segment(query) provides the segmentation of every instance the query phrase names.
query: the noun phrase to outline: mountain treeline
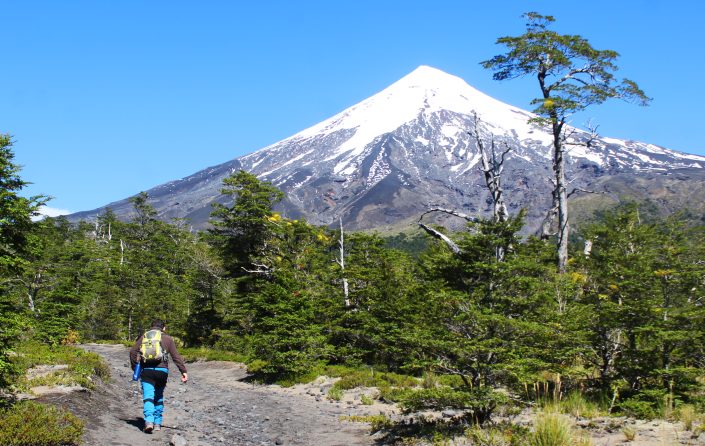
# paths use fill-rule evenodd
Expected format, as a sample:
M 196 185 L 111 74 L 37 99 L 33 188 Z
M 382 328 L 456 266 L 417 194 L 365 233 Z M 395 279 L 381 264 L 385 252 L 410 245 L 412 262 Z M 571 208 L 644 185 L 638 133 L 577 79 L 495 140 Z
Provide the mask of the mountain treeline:
M 254 375 L 265 381 L 290 381 L 317 374 L 324 366 L 338 364 L 417 376 L 443 376 L 442 384 L 389 394 L 409 408 L 462 409 L 477 422 L 486 421 L 501 404 L 528 404 L 538 399 L 577 391 L 604 402 L 611 411 L 651 417 L 664 404 L 692 403 L 704 408 L 705 312 L 703 305 L 705 231 L 678 220 L 651 218 L 633 204 L 605 213 L 598 222 L 581 228 L 573 246 L 565 274 L 556 272 L 556 249 L 549 241 L 519 237 L 523 213 L 501 222 L 482 220 L 451 236 L 460 249 L 456 254 L 434 238 L 416 255 L 394 249 L 378 234 L 348 233 L 282 217 L 271 209 L 284 195 L 274 187 L 241 170 L 225 180 L 222 192 L 232 198 L 230 205 L 215 205 L 210 231 L 194 233 L 186 221 L 160 222 L 145 193 L 133 197 L 134 215 L 131 221 L 120 221 L 108 210 L 92 223 L 71 224 L 63 218 L 30 221 L 44 197 L 22 198 L 17 194 L 24 187 L 7 138 L 2 140 L 2 196 L 0 200 L 0 322 L 0 376 L 5 386 L 12 375 L 11 351 L 16 343 L 35 338 L 49 344 L 135 339 L 155 316 L 165 320 L 171 333 L 187 346 L 206 346 L 243 355 Z

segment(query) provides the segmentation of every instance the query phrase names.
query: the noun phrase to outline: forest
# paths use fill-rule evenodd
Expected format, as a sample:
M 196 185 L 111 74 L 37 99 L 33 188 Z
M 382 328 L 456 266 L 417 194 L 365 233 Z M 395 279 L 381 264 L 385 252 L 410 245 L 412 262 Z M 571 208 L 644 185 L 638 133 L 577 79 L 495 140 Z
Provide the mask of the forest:
M 242 170 L 224 180 L 222 193 L 231 196 L 233 204 L 214 207 L 211 230 L 193 233 L 184 221 L 159 222 L 145 192 L 133 197 L 134 217 L 121 222 L 108 210 L 95 222 L 72 224 L 62 217 L 31 221 L 44 197 L 23 198 L 18 194 L 24 186 L 7 136 L 3 136 L 1 197 L 2 275 L 0 377 L 5 388 L 13 384 L 13 347 L 31 341 L 53 346 L 83 342 L 134 340 L 154 317 L 165 319 L 172 334 L 185 346 L 201 346 L 238 355 L 261 382 L 292 383 L 309 378 L 334 365 L 417 377 L 434 376 L 438 384 L 427 388 L 390 391 L 384 397 L 400 402 L 409 410 L 454 408 L 465 411 L 469 420 L 482 424 L 500 407 L 529 405 L 544 398 L 579 393 L 611 412 L 646 418 L 660 416 L 667 406 L 691 405 L 705 411 L 703 371 L 705 329 L 703 227 L 675 217 L 665 219 L 649 214 L 647 205 L 626 204 L 604 213 L 594 222 L 577 229 L 565 273 L 557 270 L 555 244 L 536 238 L 520 236 L 522 213 L 500 222 L 491 219 L 472 222 L 460 233 L 450 234 L 460 249 L 456 253 L 441 241 L 428 237 L 422 250 L 406 251 L 390 247 L 390 240 L 373 233 L 348 233 L 287 218 L 273 211 L 283 192 Z

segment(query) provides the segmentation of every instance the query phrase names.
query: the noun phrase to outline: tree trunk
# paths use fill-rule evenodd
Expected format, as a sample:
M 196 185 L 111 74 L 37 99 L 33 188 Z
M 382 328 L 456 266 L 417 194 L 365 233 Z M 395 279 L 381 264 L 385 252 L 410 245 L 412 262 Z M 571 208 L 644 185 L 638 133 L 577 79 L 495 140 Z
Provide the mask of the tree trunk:
M 563 157 L 564 153 L 562 148 L 556 148 L 556 163 L 555 167 L 556 181 L 556 186 L 558 194 L 558 240 L 557 245 L 558 267 L 559 273 L 565 273 L 568 259 L 568 244 L 570 229 L 568 219 L 568 204 L 566 187 L 565 182 L 565 165 Z
M 338 242 L 339 246 L 340 257 L 337 262 L 341 267 L 344 297 L 344 304 L 346 308 L 350 307 L 348 280 L 345 276 L 345 261 L 344 238 L 344 231 L 342 222 L 342 218 L 339 218 L 340 230 L 340 237 Z
M 41 288 L 42 278 L 42 274 L 39 272 L 35 274 L 32 282 L 29 284 L 27 293 L 28 297 L 28 305 L 31 312 L 34 313 L 36 310 L 36 301 L 39 291 Z
M 130 340 L 131 341 L 133 339 L 132 334 L 132 309 L 130 309 L 128 315 L 128 340 Z

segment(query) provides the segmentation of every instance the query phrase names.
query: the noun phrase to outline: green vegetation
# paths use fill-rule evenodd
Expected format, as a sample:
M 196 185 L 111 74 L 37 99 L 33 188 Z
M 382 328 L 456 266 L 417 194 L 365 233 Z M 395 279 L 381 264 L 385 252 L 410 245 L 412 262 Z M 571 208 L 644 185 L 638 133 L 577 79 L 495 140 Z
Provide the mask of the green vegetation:
M 0 134 L 0 391 L 24 389 L 36 384 L 78 384 L 91 388 L 94 376 L 107 379 L 106 367 L 96 356 L 78 351 L 67 344 L 113 340 L 129 346 L 156 316 L 166 321 L 188 360 L 233 360 L 245 362 L 256 380 L 287 385 L 324 375 L 341 378 L 328 391 L 328 397 L 337 400 L 354 387 L 378 387 L 380 400 L 398 402 L 405 411 L 416 414 L 414 423 L 393 427 L 387 418 L 370 420 L 393 439 L 420 438 L 439 442 L 461 434 L 478 444 L 550 445 L 590 443 L 574 434 L 568 418 L 616 414 L 645 418 L 679 418 L 690 431 L 701 426 L 705 407 L 705 305 L 705 228 L 678 219 L 649 217 L 641 203 L 622 204 L 574 230 L 569 246 L 567 224 L 556 247 L 544 239 L 520 236 L 525 210 L 508 218 L 475 221 L 451 236 L 459 251 L 419 233 L 385 237 L 375 233 L 346 233 L 343 242 L 339 231 L 284 217 L 274 210 L 285 195 L 274 186 L 240 170 L 224 180 L 221 204 L 215 205 L 209 232 L 193 233 L 185 221 L 160 222 L 146 192 L 131 198 L 135 213 L 129 221 L 121 221 L 108 209 L 94 222 L 70 223 L 64 218 L 30 220 L 45 197 L 21 198 L 22 181 L 13 159 L 10 137 Z M 511 52 L 485 63 L 500 79 L 538 72 L 548 76 L 574 67 L 571 55 L 587 60 L 590 74 L 607 83 L 570 85 L 573 78 L 542 85 L 543 97 L 534 102 L 544 124 L 551 124 L 558 142 L 566 114 L 612 97 L 645 98 L 633 82 L 612 84 L 614 52 L 593 50 L 580 36 L 562 36 L 545 29 L 554 19 L 531 12 L 527 35 L 499 39 Z M 35 426 L 48 436 L 66 434 L 54 444 L 73 444 L 80 435 L 80 423 L 58 410 L 19 403 L 2 412 L 0 444 L 10 444 L 21 436 L 18 414 L 33 414 L 27 426 Z M 538 406 L 544 407 L 531 434 L 515 426 L 501 424 L 481 431 L 498 415 Z M 27 371 L 38 365 L 67 365 L 40 376 L 27 379 Z M 535 59 L 555 46 L 557 59 Z M 423 415 L 425 411 L 445 412 L 445 420 Z M 591 251 L 586 254 L 581 243 L 591 241 Z M 564 149 L 558 143 L 554 156 L 561 157 Z
M 529 446 L 571 446 L 573 438 L 572 431 L 572 424 L 569 418 L 563 415 L 550 413 L 539 414 L 535 422 L 534 430 L 529 438 Z
M 12 362 L 19 373 L 19 377 L 15 382 L 15 386 L 25 391 L 34 386 L 45 385 L 51 386 L 58 385 L 78 385 L 92 390 L 95 385 L 94 376 L 106 381 L 111 376 L 108 367 L 99 355 L 87 352 L 72 346 L 53 346 L 33 341 L 20 344 L 16 347 Z M 27 377 L 27 371 L 39 365 L 61 365 L 66 367 L 55 372 L 37 377 Z
M 494 71 L 493 78 L 500 81 L 525 76 L 537 78 L 540 95 L 531 101 L 536 115 L 531 121 L 549 129 L 553 137 L 552 146 L 552 165 L 554 177 L 553 206 L 550 217 L 557 219 L 557 263 L 559 272 L 563 273 L 567 271 L 570 232 L 568 200 L 569 183 L 566 178 L 565 155 L 568 148 L 566 124 L 574 113 L 582 111 L 591 105 L 600 104 L 613 97 L 646 105 L 651 101 L 634 81 L 628 79 L 616 80 L 615 73 L 618 69 L 616 62 L 619 54 L 612 50 L 597 50 L 584 38 L 578 35 L 560 34 L 549 28 L 556 19 L 533 12 L 529 12 L 523 15 L 526 20 L 526 32 L 519 36 L 507 36 L 498 38 L 496 43 L 506 46 L 507 52 L 481 63 L 484 67 Z M 544 226 L 544 236 L 549 236 Z
M 625 438 L 625 440 L 629 442 L 635 440 L 637 432 L 634 428 L 630 426 L 627 426 L 622 429 L 622 433 L 624 434 Z
M 341 420 L 351 422 L 370 423 L 372 431 L 375 432 L 385 429 L 391 428 L 394 424 L 389 418 L 384 415 L 368 415 L 366 416 L 353 415 L 341 417 Z
M 185 361 L 189 362 L 202 361 L 222 361 L 241 362 L 245 362 L 247 358 L 241 354 L 234 352 L 212 348 L 200 347 L 187 347 L 178 349 L 180 354 L 181 354 Z
M 83 422 L 68 411 L 32 402 L 22 402 L 14 405 L 10 408 L 0 410 L 0 444 L 8 446 L 47 445 L 56 445 L 71 446 L 81 444 L 81 437 L 83 433 L 84 426 Z
M 603 410 L 598 403 L 588 400 L 585 395 L 577 391 L 573 391 L 563 398 L 557 401 L 551 399 L 541 402 L 541 410 L 548 413 L 558 413 L 570 415 L 576 418 L 593 418 L 607 415 L 606 410 Z
M 225 182 L 235 199 L 215 212 L 219 222 L 209 234 L 192 234 L 179 222 L 169 224 L 157 221 L 144 193 L 134 198 L 135 218 L 121 223 L 108 210 L 96 224 L 72 225 L 60 218 L 30 224 L 32 248 L 6 277 L 2 318 L 16 320 L 13 358 L 5 348 L 6 379 L 20 389 L 39 383 L 92 385 L 91 375 L 106 376 L 96 358 L 63 346 L 63 342 L 117 340 L 128 346 L 153 317 L 165 318 L 188 360 L 232 360 L 245 362 L 256 380 L 292 384 L 324 375 L 341 378 L 329 389 L 329 398 L 338 399 L 354 387 L 377 387 L 376 399 L 398 402 L 406 412 L 454 410 L 457 420 L 483 425 L 494 416 L 539 403 L 545 411 L 587 417 L 616 413 L 645 418 L 674 415 L 685 403 L 698 412 L 705 406 L 703 378 L 696 365 L 702 363 L 705 311 L 697 297 L 703 290 L 705 230 L 671 219 L 644 218 L 636 204 L 605 212 L 597 223 L 580 228 L 580 240 L 593 240 L 591 255 L 574 254 L 565 274 L 556 273 L 554 248 L 542 240 L 518 237 L 524 213 L 502 222 L 482 221 L 470 223 L 465 231 L 452 235 L 462 252 L 456 255 L 434 241 L 416 257 L 389 248 L 379 235 L 354 233 L 345 235 L 345 271 L 335 260 L 339 253 L 338 232 L 282 217 L 271 209 L 281 196 L 273 187 L 241 171 Z M 27 382 L 25 371 L 37 364 L 64 364 L 68 367 Z M 413 435 L 433 435 L 430 418 L 406 433 Z M 496 257 L 496 246 L 506 247 L 503 258 Z M 27 284 L 31 284 L 32 305 L 28 304 Z M 683 411 L 684 422 L 696 418 Z M 459 434 L 447 421 L 446 431 Z M 343 278 L 349 283 L 346 302 Z
M 343 397 L 344 393 L 342 389 L 334 387 L 331 387 L 328 392 L 327 394 L 327 398 L 333 401 L 340 401 Z

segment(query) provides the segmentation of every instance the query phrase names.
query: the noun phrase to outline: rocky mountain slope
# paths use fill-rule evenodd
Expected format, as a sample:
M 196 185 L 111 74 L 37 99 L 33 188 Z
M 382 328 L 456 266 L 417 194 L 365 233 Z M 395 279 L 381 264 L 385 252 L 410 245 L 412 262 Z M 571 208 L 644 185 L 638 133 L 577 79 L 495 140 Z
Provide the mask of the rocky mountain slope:
M 268 147 L 147 191 L 161 218 L 188 218 L 196 228 L 206 226 L 212 202 L 225 199 L 219 193 L 222 180 L 235 170 L 245 169 L 283 189 L 287 197 L 280 209 L 291 218 L 304 217 L 313 224 L 334 225 L 340 217 L 348 229 L 399 228 L 414 221 L 428 208 L 436 206 L 455 209 L 475 215 L 488 215 L 489 198 L 479 166 L 477 143 L 469 133 L 475 129 L 474 114 L 481 120 L 480 132 L 487 146 L 492 138 L 500 148 L 511 147 L 502 176 L 509 212 L 528 208 L 528 232 L 536 229 L 550 203 L 551 176 L 550 135 L 548 131 L 528 123 L 531 113 L 496 100 L 478 91 L 459 78 L 427 66 L 422 66 L 386 89 L 323 122 Z M 666 212 L 688 204 L 701 213 L 705 195 L 705 157 L 681 153 L 646 143 L 603 137 L 586 144 L 589 134 L 573 128 L 569 141 L 573 143 L 567 158 L 568 174 L 573 187 L 592 190 L 602 194 L 577 199 L 594 207 L 607 205 L 629 196 L 638 200 L 651 199 Z M 107 205 L 120 216 L 128 218 L 133 209 L 126 199 Z M 105 210 L 99 209 L 70 215 L 70 220 L 91 219 Z

